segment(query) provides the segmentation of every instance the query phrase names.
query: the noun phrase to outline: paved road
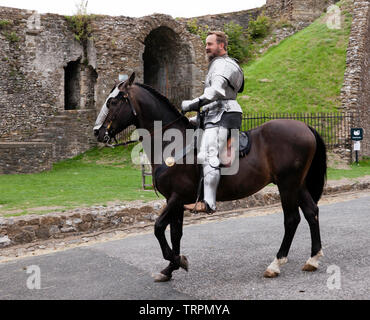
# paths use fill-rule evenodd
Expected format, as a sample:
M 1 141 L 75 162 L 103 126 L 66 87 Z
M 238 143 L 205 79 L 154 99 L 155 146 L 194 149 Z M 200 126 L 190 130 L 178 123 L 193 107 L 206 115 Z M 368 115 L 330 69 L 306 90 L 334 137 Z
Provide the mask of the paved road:
M 320 217 L 324 254 L 319 270 L 313 274 L 300 271 L 310 252 L 310 240 L 308 224 L 302 218 L 290 252 L 288 264 L 283 267 L 281 275 L 274 279 L 264 279 L 262 274 L 277 252 L 283 235 L 283 218 L 281 213 L 256 217 L 238 217 L 219 222 L 212 222 L 184 227 L 183 252 L 190 259 L 190 272 L 178 271 L 170 283 L 153 283 L 151 274 L 162 269 L 167 264 L 162 260 L 160 249 L 153 234 L 145 234 L 114 241 L 106 242 L 41 256 L 26 258 L 0 264 L 0 299 L 200 299 L 370 299 L 370 253 L 369 249 L 370 211 L 370 195 L 361 198 L 349 201 L 320 206 L 322 212 Z M 26 269 L 32 265 L 39 266 L 41 274 L 41 290 L 31 290 L 27 288 L 27 278 L 36 273 L 27 274 Z M 340 271 L 339 289 L 329 289 L 327 285 L 329 277 L 334 276 L 326 271 Z

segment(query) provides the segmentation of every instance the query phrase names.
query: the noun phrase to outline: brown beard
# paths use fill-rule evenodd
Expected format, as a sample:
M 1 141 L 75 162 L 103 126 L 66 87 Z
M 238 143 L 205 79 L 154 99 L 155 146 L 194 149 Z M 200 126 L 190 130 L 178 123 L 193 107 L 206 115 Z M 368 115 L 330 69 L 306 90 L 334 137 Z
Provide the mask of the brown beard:
M 217 49 L 216 52 L 210 55 L 208 55 L 208 61 L 210 62 L 215 58 L 219 56 L 220 56 L 220 54 L 221 50 L 219 49 Z
M 208 56 L 208 61 L 209 63 L 217 56 L 214 55 L 210 55 L 212 56 Z

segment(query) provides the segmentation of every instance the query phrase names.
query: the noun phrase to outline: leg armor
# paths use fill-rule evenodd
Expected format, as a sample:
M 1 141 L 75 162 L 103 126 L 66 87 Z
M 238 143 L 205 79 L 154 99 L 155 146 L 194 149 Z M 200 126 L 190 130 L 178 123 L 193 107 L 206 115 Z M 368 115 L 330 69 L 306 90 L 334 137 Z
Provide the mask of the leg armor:
M 221 127 L 212 127 L 214 128 L 205 129 L 200 147 L 200 151 L 198 155 L 198 163 L 203 163 L 204 183 L 204 200 L 212 210 L 216 210 L 216 197 L 217 189 L 220 179 L 220 161 L 219 157 L 220 151 L 226 146 L 227 140 L 228 129 Z

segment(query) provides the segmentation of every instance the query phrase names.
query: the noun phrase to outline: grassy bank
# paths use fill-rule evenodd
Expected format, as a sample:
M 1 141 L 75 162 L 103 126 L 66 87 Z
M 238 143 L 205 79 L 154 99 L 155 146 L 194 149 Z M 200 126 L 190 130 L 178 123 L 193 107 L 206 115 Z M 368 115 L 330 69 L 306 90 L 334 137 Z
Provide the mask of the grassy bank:
M 340 92 L 343 81 L 346 64 L 346 51 L 348 43 L 352 18 L 343 4 L 342 9 L 342 28 L 337 30 L 328 28 L 322 17 L 308 27 L 283 41 L 278 45 L 270 48 L 261 58 L 243 66 L 246 79 L 244 92 L 239 95 L 238 101 L 241 105 L 245 113 L 262 112 L 334 112 L 340 107 Z
M 0 214 L 9 211 L 18 214 L 26 214 L 32 212 L 31 208 L 43 207 L 47 210 L 60 209 L 67 209 L 80 206 L 86 206 L 95 204 L 104 205 L 111 201 L 122 200 L 153 200 L 158 199 L 153 191 L 144 191 L 141 187 L 141 168 L 132 166 L 130 154 L 132 148 L 104 149 L 95 148 L 88 152 L 73 159 L 54 164 L 51 171 L 35 174 L 0 175 Z
M 330 168 L 329 166 L 327 173 L 329 181 L 330 180 L 336 180 L 343 179 L 348 178 L 346 179 L 351 179 L 368 175 L 370 175 L 370 159 L 366 159 L 366 160 L 359 161 L 359 163 L 358 164 L 354 163 L 350 165 L 349 169 L 342 169 Z

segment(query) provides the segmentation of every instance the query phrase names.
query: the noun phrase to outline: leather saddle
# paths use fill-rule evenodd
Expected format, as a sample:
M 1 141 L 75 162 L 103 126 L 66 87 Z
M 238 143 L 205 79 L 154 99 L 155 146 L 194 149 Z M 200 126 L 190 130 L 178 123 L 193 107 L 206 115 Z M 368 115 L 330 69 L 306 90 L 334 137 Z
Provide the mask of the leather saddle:
M 220 155 L 220 160 L 222 164 L 223 167 L 230 167 L 230 166 L 233 162 L 235 158 L 235 149 L 234 138 L 230 137 L 227 142 L 227 145 Z M 249 153 L 251 148 L 251 144 L 250 131 L 242 131 L 244 132 L 239 132 L 239 158 L 243 158 L 244 157 Z

